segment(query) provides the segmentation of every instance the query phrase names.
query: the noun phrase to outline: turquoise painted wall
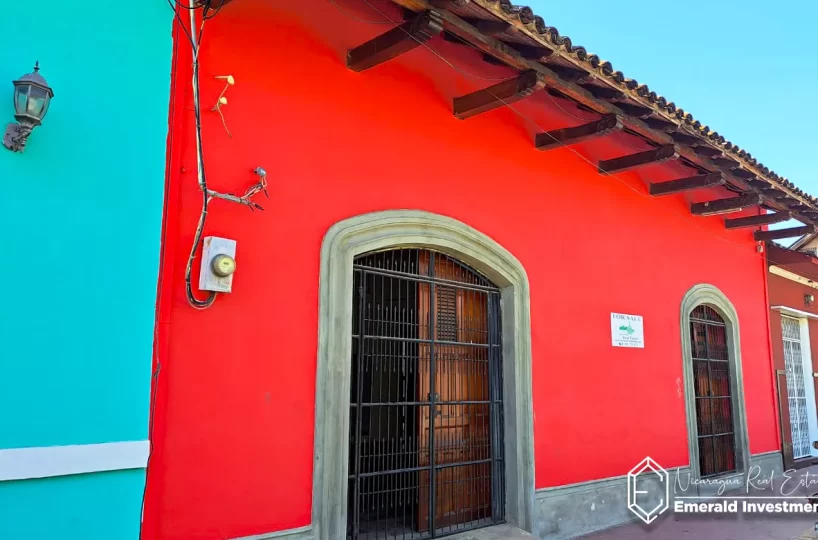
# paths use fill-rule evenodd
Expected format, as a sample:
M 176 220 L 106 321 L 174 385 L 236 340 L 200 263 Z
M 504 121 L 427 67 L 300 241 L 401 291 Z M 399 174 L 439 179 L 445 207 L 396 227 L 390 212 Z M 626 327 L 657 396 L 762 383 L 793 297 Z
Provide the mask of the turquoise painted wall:
M 0 483 L 0 539 L 12 540 L 137 540 L 144 479 L 144 470 L 121 471 Z
M 0 358 L 0 449 L 141 440 L 147 439 L 154 313 L 161 230 L 172 43 L 171 36 L 172 11 L 163 0 L 121 4 L 40 0 L 4 3 L 0 20 L 0 126 L 13 121 L 12 80 L 31 71 L 35 60 L 56 94 L 43 125 L 34 130 L 24 154 L 15 154 L 0 146 L 0 223 L 2 254 L 13 256 L 19 269 L 3 275 L 0 327 L 3 348 Z M 145 472 L 140 470 L 0 483 L 0 538 L 21 539 L 59 538 L 66 540 L 136 538 Z
M 0 354 L 0 410 L 15 414 L 3 414 L 0 448 L 75 444 L 146 439 L 150 372 L 163 200 L 171 54 L 171 10 L 163 0 L 117 5 L 42 0 L 4 4 L 0 32 L 6 45 L 0 48 L 0 123 L 13 121 L 12 80 L 31 71 L 36 59 L 55 96 L 42 126 L 35 129 L 23 154 L 0 149 L 0 224 L 2 253 L 14 255 L 21 266 L 13 275 L 6 274 L 0 319 L 4 353 Z

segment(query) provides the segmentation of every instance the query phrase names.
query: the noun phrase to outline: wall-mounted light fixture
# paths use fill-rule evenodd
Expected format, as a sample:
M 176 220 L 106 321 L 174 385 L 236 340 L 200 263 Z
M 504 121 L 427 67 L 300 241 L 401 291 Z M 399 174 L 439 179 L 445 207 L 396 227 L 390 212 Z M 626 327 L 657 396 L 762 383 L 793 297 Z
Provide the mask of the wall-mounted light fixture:
M 34 72 L 23 76 L 19 79 L 14 81 L 14 100 L 15 112 L 14 116 L 17 122 L 8 124 L 2 144 L 8 149 L 17 152 L 22 152 L 26 144 L 27 139 L 34 128 L 40 125 L 48 110 L 50 101 L 54 94 L 44 78 L 39 73 L 39 63 L 37 62 L 34 68 Z
M 804 295 L 804 300 L 805 306 L 810 306 L 814 301 L 814 295 L 809 293 L 808 293 Z

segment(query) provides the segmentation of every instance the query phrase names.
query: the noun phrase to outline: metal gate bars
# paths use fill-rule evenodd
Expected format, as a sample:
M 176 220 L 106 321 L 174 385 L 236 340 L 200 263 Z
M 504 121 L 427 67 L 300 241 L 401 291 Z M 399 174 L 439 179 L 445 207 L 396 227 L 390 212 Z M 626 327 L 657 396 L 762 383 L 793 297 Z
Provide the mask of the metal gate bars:
M 500 290 L 473 269 L 442 254 L 420 249 L 402 249 L 362 255 L 354 262 L 353 330 L 347 534 L 348 539 L 413 539 L 438 537 L 504 521 L 505 503 L 500 305 Z
M 786 382 L 792 439 L 792 450 L 794 459 L 800 459 L 811 455 L 808 413 L 808 403 L 805 382 L 801 341 L 800 323 L 798 319 L 782 316 L 782 332 L 786 378 Z
M 700 469 L 702 478 L 736 471 L 734 424 L 733 418 L 728 347 L 725 322 L 715 310 L 707 306 L 697 306 L 690 315 L 692 360 L 693 364 Z

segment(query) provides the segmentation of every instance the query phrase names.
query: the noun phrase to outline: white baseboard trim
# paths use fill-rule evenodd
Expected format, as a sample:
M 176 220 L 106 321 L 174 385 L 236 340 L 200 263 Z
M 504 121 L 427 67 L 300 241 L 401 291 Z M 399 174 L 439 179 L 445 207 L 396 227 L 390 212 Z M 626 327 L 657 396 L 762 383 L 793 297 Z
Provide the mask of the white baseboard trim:
M 144 440 L 94 444 L 6 449 L 0 449 L 0 481 L 20 480 L 129 469 L 146 468 L 151 442 Z

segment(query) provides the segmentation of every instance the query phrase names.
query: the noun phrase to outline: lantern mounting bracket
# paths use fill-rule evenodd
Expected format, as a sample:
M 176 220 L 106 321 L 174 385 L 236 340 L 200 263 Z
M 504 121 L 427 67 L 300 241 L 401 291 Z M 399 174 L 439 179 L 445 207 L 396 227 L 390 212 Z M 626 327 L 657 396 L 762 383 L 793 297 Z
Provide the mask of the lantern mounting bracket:
M 32 127 L 24 126 L 14 123 L 9 123 L 6 129 L 3 140 L 3 144 L 6 148 L 15 152 L 23 152 L 28 137 L 33 129 Z

